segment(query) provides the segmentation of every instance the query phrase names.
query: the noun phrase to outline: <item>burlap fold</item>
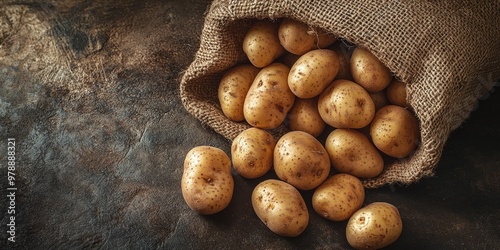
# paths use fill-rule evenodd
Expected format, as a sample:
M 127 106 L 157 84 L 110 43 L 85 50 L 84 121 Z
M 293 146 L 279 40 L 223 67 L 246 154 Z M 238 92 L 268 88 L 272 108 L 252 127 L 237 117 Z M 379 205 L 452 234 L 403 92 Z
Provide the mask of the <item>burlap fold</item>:
M 421 124 L 421 143 L 412 156 L 388 164 L 382 174 L 376 178 L 364 180 L 365 187 L 373 188 L 392 183 L 408 185 L 433 174 L 449 134 L 467 119 L 480 97 L 492 89 L 500 77 L 500 2 L 495 0 L 481 1 L 456 1 L 452 0 L 430 1 L 376 1 L 354 0 L 350 1 L 336 0 L 331 1 L 275 0 L 249 1 L 241 0 L 215 0 L 207 12 L 198 50 L 192 63 L 181 78 L 180 94 L 186 110 L 221 135 L 231 140 L 250 125 L 230 121 L 222 114 L 217 97 L 217 90 L 220 79 L 225 70 L 246 60 L 242 47 L 242 40 L 250 25 L 258 19 L 267 18 L 277 20 L 284 17 L 293 18 L 313 26 L 322 28 L 351 43 L 366 47 L 382 61 L 398 78 L 407 83 L 408 100 Z M 286 132 L 286 128 L 282 127 L 271 132 L 277 136 Z

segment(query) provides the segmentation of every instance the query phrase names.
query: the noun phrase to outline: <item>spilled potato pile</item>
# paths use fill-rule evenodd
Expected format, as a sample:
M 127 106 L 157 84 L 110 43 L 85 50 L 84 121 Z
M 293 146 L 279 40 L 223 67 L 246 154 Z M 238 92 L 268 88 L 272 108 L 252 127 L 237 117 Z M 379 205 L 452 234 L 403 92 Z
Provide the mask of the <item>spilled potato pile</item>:
M 186 156 L 181 184 L 182 193 L 187 204 L 191 209 L 201 214 L 213 214 L 221 211 L 230 203 L 234 187 L 231 165 L 240 176 L 249 179 L 260 178 L 273 169 L 280 180 L 268 179 L 255 186 L 251 199 L 255 213 L 270 230 L 281 236 L 292 237 L 300 235 L 309 224 L 309 215 L 307 205 L 298 190 L 313 190 L 312 202 L 313 210 L 326 219 L 333 221 L 347 221 L 346 237 L 353 248 L 380 248 L 395 242 L 402 230 L 402 222 L 398 209 L 389 203 L 377 202 L 363 206 L 365 193 L 361 179 L 376 177 L 384 170 L 384 159 L 400 159 L 410 156 L 419 144 L 420 132 L 418 121 L 406 100 L 405 83 L 394 78 L 387 67 L 365 48 L 347 45 L 321 29 L 310 27 L 300 22 L 287 18 L 275 21 L 269 20 L 259 20 L 250 28 L 241 44 L 249 62 L 230 68 L 221 78 L 218 93 L 221 110 L 228 119 L 237 122 L 246 122 L 253 127 L 240 133 L 232 142 L 230 156 L 220 149 L 209 146 L 194 147 Z M 290 131 L 276 140 L 268 131 L 285 125 Z M 317 138 L 325 132 L 329 131 L 323 143 Z

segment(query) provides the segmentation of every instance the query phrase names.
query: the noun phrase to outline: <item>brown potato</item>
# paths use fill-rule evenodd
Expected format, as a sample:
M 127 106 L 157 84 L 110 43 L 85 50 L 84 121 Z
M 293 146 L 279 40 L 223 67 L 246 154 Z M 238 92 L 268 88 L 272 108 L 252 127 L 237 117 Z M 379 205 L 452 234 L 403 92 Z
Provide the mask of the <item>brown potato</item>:
M 297 55 L 287 52 L 286 53 L 277 59 L 276 62 L 282 63 L 283 64 L 290 68 L 291 68 L 296 61 L 300 58 L 300 55 Z
M 314 191 L 312 199 L 312 204 L 315 211 L 324 218 L 334 221 L 343 221 L 349 219 L 351 215 L 355 213 L 358 209 L 362 207 L 364 201 L 365 193 L 364 187 L 361 181 L 357 177 L 343 173 L 337 174 L 330 177 L 324 182 Z
M 390 245 L 398 239 L 402 231 L 402 220 L 399 211 L 394 205 L 384 202 L 374 202 L 360 209 L 353 214 L 349 220 L 346 229 L 346 236 L 347 240 L 352 247 L 356 249 L 379 249 Z
M 313 49 L 324 48 L 335 42 L 336 40 L 335 36 L 332 35 L 321 29 L 314 29 L 310 27 L 306 24 L 295 20 L 294 19 L 284 18 L 281 23 L 278 31 L 279 37 L 280 42 L 285 49 L 291 53 L 298 55 L 302 55 Z
M 306 99 L 296 98 L 293 106 L 288 115 L 289 127 L 291 131 L 303 131 L 308 133 L 315 137 L 317 137 L 325 130 L 326 124 L 321 117 L 318 110 L 318 98 L 312 98 Z
M 360 178 L 371 178 L 380 174 L 384 166 L 384 161 L 381 155 L 367 137 L 362 132 L 351 129 L 334 129 L 328 136 L 325 142 L 325 148 L 327 151 L 333 168 L 342 173 L 347 173 Z
M 263 223 L 272 231 L 280 236 L 291 237 L 299 236 L 306 228 L 309 222 L 309 213 L 305 202 L 299 191 L 291 185 L 281 180 L 268 179 L 258 184 L 254 189 L 251 196 L 252 206 L 256 214 Z
M 403 158 L 409 156 L 416 148 L 419 142 L 420 136 L 420 131 L 418 121 L 412 112 L 402 107 L 395 105 L 388 105 L 378 110 L 370 126 L 370 132 L 374 145 L 382 152 L 392 157 L 399 158 Z
M 388 97 L 387 99 L 386 92 L 383 90 L 381 91 L 369 93 L 375 105 L 375 109 L 376 111 L 383 107 L 389 104 Z
M 243 50 L 252 64 L 260 69 L 269 65 L 277 58 L 282 55 L 285 51 L 281 45 L 278 36 L 279 23 L 267 19 L 255 22 L 246 34 L 243 41 Z
M 406 84 L 400 80 L 394 79 L 389 85 L 386 90 L 386 93 L 388 101 L 392 104 L 400 106 L 406 108 L 410 108 L 410 106 L 407 100 L 406 88 Z
M 242 64 L 232 68 L 225 73 L 221 79 L 218 90 L 218 97 L 221 107 L 221 109 L 227 118 L 233 121 L 239 122 L 244 120 L 243 106 L 247 93 L 255 77 L 258 73 L 260 69 L 250 64 Z
M 234 182 L 231 173 L 231 163 L 230 159 L 225 152 L 218 148 L 210 146 L 199 146 L 190 150 L 185 157 L 183 172 L 181 183 L 181 188 L 183 197 L 188 206 L 194 211 L 198 213 L 207 215 L 216 213 L 221 211 L 228 206 L 232 198 L 234 186 Z
M 319 28 L 313 28 L 313 31 L 308 33 L 312 34 L 311 33 L 316 37 L 316 47 L 312 48 L 315 49 L 319 49 L 326 48 L 331 45 L 335 43 L 337 40 L 337 38 L 331 33 L 323 29 Z
M 350 68 L 351 74 L 355 82 L 364 87 L 367 91 L 372 92 L 377 92 L 382 90 L 386 88 L 392 80 L 392 76 L 390 70 L 377 58 L 369 51 L 365 48 L 360 47 L 356 47 L 353 52 L 351 56 L 350 63 Z
M 289 68 L 280 63 L 273 63 L 260 71 L 254 80 L 246 96 L 243 109 L 245 120 L 252 126 L 264 129 L 271 129 L 276 128 L 282 124 L 293 105 L 294 104 L 295 96 L 288 87 L 287 79 L 289 71 Z
M 330 47 L 337 55 L 339 60 L 339 70 L 335 78 L 336 79 L 354 80 L 352 78 L 352 76 L 350 70 L 350 58 L 351 54 L 346 46 L 341 42 L 337 42 Z
M 274 169 L 277 175 L 280 179 L 289 183 L 295 187 L 302 190 L 309 190 L 318 187 L 328 176 L 331 168 L 328 154 L 322 144 L 314 137 L 306 132 L 298 131 L 291 131 L 282 136 L 278 141 L 275 147 L 274 156 Z
M 331 50 L 325 49 L 316 49 L 308 52 L 303 55 L 295 62 L 290 70 L 288 77 L 288 84 L 293 93 L 300 98 L 310 98 L 318 96 L 334 79 L 339 69 L 339 61 L 336 53 Z
M 373 100 L 365 89 L 354 82 L 348 80 L 341 79 L 333 81 L 320 95 L 318 102 L 318 109 L 322 118 L 327 124 L 336 128 L 361 128 L 367 126 L 373 118 L 375 113 L 375 106 Z
M 289 52 L 297 55 L 301 55 L 309 51 L 314 47 L 315 43 L 315 37 L 308 34 L 309 27 L 305 24 L 294 19 L 284 18 L 281 23 L 278 31 L 278 35 L 281 45 Z
M 251 179 L 260 177 L 267 173 L 271 168 L 273 164 L 273 155 L 276 142 L 273 136 L 268 132 L 264 130 L 256 128 L 250 128 L 243 131 L 232 141 L 231 150 L 231 156 L 234 169 L 238 173 L 245 178 Z

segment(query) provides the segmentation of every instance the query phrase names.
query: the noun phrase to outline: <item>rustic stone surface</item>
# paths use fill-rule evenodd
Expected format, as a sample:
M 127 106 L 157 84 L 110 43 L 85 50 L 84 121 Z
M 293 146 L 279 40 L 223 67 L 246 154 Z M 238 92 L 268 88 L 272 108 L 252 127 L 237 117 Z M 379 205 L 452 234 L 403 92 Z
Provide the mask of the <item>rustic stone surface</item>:
M 269 231 L 258 219 L 251 208 L 250 193 L 259 180 L 246 180 L 235 174 L 235 194 L 227 210 L 215 215 L 201 216 L 193 213 L 183 201 L 180 189 L 183 157 L 193 146 L 208 145 L 219 147 L 229 153 L 229 142 L 201 124 L 183 109 L 179 96 L 179 78 L 192 59 L 199 45 L 199 36 L 209 1 L 65 1 L 49 1 L 5 1 L 0 4 L 0 164 L 1 211 L 0 238 L 2 246 L 30 249 L 109 248 L 152 248 L 181 249 L 220 248 L 231 249 L 243 247 L 276 249 L 281 248 L 349 249 L 345 236 L 345 222 L 334 223 L 324 220 L 314 213 L 310 204 L 311 218 L 309 226 L 301 236 L 292 239 L 280 237 Z M 463 126 L 452 133 L 434 177 L 408 187 L 392 186 L 367 191 L 366 203 L 374 201 L 388 201 L 399 208 L 403 218 L 403 234 L 392 248 L 491 249 L 500 245 L 498 237 L 500 214 L 498 203 L 500 192 L 498 165 L 500 161 L 500 122 L 496 118 L 500 113 L 500 93 L 492 91 L 490 97 L 482 101 Z M 7 242 L 8 225 L 7 138 L 16 138 L 16 243 Z M 311 200 L 312 192 L 303 192 L 304 198 Z M 275 177 L 272 172 L 263 178 Z

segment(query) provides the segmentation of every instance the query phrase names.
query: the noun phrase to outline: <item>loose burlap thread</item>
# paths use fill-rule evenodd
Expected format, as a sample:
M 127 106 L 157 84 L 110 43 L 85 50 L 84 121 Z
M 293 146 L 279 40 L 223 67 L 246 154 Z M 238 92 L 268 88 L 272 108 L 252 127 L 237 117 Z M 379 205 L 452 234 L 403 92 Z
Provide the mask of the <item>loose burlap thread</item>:
M 366 188 L 374 188 L 389 184 L 409 185 L 425 177 L 432 177 L 449 134 L 468 118 L 480 97 L 492 90 L 500 76 L 500 17 L 500 3 L 494 0 L 482 1 L 456 1 L 452 0 L 430 1 L 375 1 L 355 0 L 351 1 L 335 0 L 310 1 L 298 0 L 264 0 L 260 1 L 244 0 L 214 0 L 207 12 L 198 50 L 192 63 L 183 74 L 180 85 L 180 93 L 183 104 L 188 112 L 226 138 L 232 140 L 242 131 L 250 127 L 247 123 L 232 122 L 222 114 L 217 97 L 218 85 L 222 74 L 228 69 L 247 60 L 242 48 L 242 41 L 247 30 L 258 19 L 268 19 L 293 18 L 314 27 L 322 28 L 353 44 L 366 47 L 390 69 L 396 77 L 407 84 L 407 99 L 421 124 L 421 142 L 416 151 L 409 157 L 389 163 L 378 177 L 362 180 Z M 282 126 L 269 132 L 278 137 L 288 130 Z

